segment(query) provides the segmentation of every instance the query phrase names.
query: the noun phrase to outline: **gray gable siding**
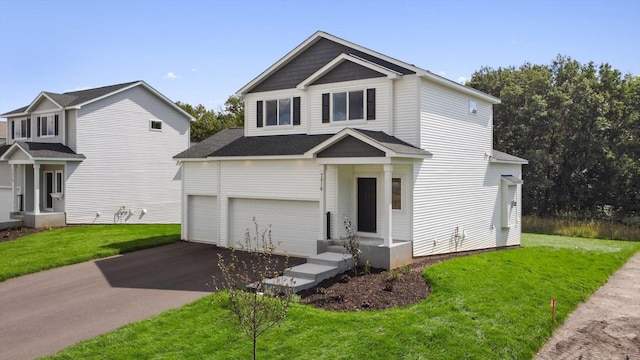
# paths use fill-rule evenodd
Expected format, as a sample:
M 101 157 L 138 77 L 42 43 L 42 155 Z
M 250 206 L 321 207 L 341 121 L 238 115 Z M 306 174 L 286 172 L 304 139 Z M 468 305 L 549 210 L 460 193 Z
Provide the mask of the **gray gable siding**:
M 380 77 L 386 76 L 383 74 L 355 63 L 348 61 L 344 61 L 312 84 L 313 85 L 355 80 L 366 79 Z
M 335 144 L 317 154 L 317 158 L 356 157 L 385 157 L 385 152 L 382 151 L 372 146 L 350 136 L 348 136 Z
M 321 37 L 320 39 L 311 46 L 274 73 L 252 88 L 249 93 L 295 88 L 301 82 L 338 56 L 343 53 L 352 54 L 387 68 L 403 74 L 414 74 L 415 72 L 405 68 L 357 50 Z

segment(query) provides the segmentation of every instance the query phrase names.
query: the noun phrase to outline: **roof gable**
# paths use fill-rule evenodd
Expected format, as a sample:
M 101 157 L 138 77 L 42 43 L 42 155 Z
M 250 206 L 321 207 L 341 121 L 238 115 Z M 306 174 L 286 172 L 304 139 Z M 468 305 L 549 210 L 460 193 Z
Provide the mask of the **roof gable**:
M 405 63 L 323 32 L 318 31 L 240 90 L 236 93 L 240 96 L 249 93 L 294 88 L 301 82 L 341 54 L 351 54 L 402 74 L 415 74 L 419 69 L 414 66 Z
M 329 147 L 317 153 L 317 158 L 355 157 L 385 157 L 385 152 L 373 146 L 351 136 L 347 136 Z
M 143 81 L 135 81 L 126 83 L 119 84 L 95 88 L 64 93 L 60 94 L 49 92 L 42 92 L 34 99 L 30 105 L 15 110 L 8 113 L 2 114 L 2 116 L 21 115 L 32 111 L 42 100 L 47 99 L 61 108 L 79 108 L 85 105 L 113 95 L 137 86 L 141 86 L 159 98 L 191 121 L 195 120 L 192 116 L 156 90 Z
M 59 143 L 20 142 L 16 142 L 11 145 L 1 148 L 0 149 L 5 151 L 0 152 L 0 160 L 5 161 L 14 159 L 21 160 L 31 160 L 52 159 L 70 160 L 81 161 L 86 157 L 81 154 L 77 154 L 68 147 Z

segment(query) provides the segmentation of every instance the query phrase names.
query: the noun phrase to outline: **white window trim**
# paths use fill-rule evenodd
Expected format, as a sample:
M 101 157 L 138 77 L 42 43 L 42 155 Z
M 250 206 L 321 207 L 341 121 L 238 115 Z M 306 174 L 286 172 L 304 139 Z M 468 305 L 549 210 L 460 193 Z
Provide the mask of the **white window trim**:
M 350 124 L 367 123 L 367 89 L 370 89 L 365 87 L 366 88 L 360 88 L 347 90 L 335 91 L 329 92 L 329 100 L 330 104 L 329 108 L 330 114 L 330 124 L 339 124 L 337 125 L 348 123 Z M 349 97 L 351 92 L 357 92 L 360 91 L 363 93 L 363 107 L 362 111 L 363 117 L 358 119 L 349 119 Z M 341 93 L 346 93 L 346 120 L 334 120 L 334 94 L 338 94 Z
M 263 101 L 263 128 L 267 129 L 293 127 L 293 101 L 294 97 L 283 97 L 275 99 L 271 98 Z M 280 100 L 288 100 L 290 101 L 289 106 L 289 124 L 280 124 Z M 267 103 L 271 101 L 276 101 L 276 118 L 277 124 L 267 124 Z
M 55 170 L 54 175 L 54 187 L 55 193 L 62 194 L 64 194 L 64 172 L 60 170 Z M 60 179 L 62 184 L 59 184 L 58 178 L 58 174 L 60 174 Z M 58 187 L 60 187 L 60 191 L 58 191 Z
M 40 138 L 52 138 L 56 136 L 55 133 L 55 114 L 49 113 L 45 113 L 47 114 L 42 114 L 37 116 L 36 119 L 40 116 L 40 128 L 38 129 L 40 134 Z M 43 122 L 43 117 L 47 117 L 47 121 L 50 118 L 52 122 L 52 126 L 51 127 L 52 131 L 52 135 L 44 134 L 42 130 L 42 128 L 44 121 Z M 36 127 L 38 125 L 36 120 Z M 49 130 L 48 126 L 47 125 L 47 130 Z
M 31 120 L 27 118 L 28 119 L 19 119 L 13 120 L 14 122 L 14 140 L 18 140 L 27 139 L 27 129 L 28 127 L 27 122 Z M 25 123 L 25 127 L 26 128 L 22 129 L 22 124 L 23 120 Z M 20 136 L 17 135 L 17 130 L 20 129 Z
M 152 131 L 162 132 L 164 127 L 164 124 L 162 120 L 152 119 L 150 119 L 149 122 L 149 130 Z M 159 123 L 160 124 L 160 128 L 158 129 L 153 127 L 154 122 L 155 123 Z

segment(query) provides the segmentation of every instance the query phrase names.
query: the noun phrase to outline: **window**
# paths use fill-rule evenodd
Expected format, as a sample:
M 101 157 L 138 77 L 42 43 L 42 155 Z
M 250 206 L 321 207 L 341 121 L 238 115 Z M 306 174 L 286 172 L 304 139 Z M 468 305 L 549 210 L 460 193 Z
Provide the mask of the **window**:
M 300 125 L 300 97 L 289 98 L 263 101 L 257 101 L 257 106 L 256 110 L 257 118 L 257 127 L 263 127 L 263 124 L 267 126 L 298 125 Z
M 402 206 L 402 195 L 401 178 L 392 178 L 392 209 L 397 210 L 401 210 Z
M 55 174 L 55 193 L 63 194 L 63 172 L 61 171 L 56 171 Z
M 469 114 L 475 115 L 477 112 L 477 103 L 475 101 L 471 100 L 469 102 Z
M 15 120 L 12 122 L 13 130 L 13 135 L 15 139 L 17 139 L 28 138 L 30 134 L 29 133 L 30 128 L 29 130 L 30 119 L 24 119 L 20 120 Z
M 161 131 L 162 130 L 163 122 L 159 120 L 150 120 L 150 130 L 159 131 Z
M 322 94 L 322 122 L 325 123 L 342 121 L 351 120 L 375 120 L 375 89 L 367 89 L 366 92 L 363 90 L 345 92 L 329 93 Z
M 58 115 L 49 114 L 37 117 L 38 135 L 39 136 L 43 137 L 56 136 L 58 133 L 57 129 L 58 125 Z

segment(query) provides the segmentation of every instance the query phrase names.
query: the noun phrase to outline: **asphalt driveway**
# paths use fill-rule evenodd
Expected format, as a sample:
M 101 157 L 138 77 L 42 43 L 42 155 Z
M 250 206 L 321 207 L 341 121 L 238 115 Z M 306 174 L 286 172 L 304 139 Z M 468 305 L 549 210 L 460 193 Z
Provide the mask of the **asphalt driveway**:
M 152 316 L 169 309 L 176 308 L 212 293 L 212 277 L 219 271 L 217 266 L 218 254 L 228 255 L 230 251 L 209 245 L 183 242 L 59 268 L 8 280 L 0 284 L 0 359 L 29 359 L 40 356 L 51 355 L 71 345 L 117 328 L 126 324 Z M 290 259 L 291 264 L 301 261 L 298 259 Z

